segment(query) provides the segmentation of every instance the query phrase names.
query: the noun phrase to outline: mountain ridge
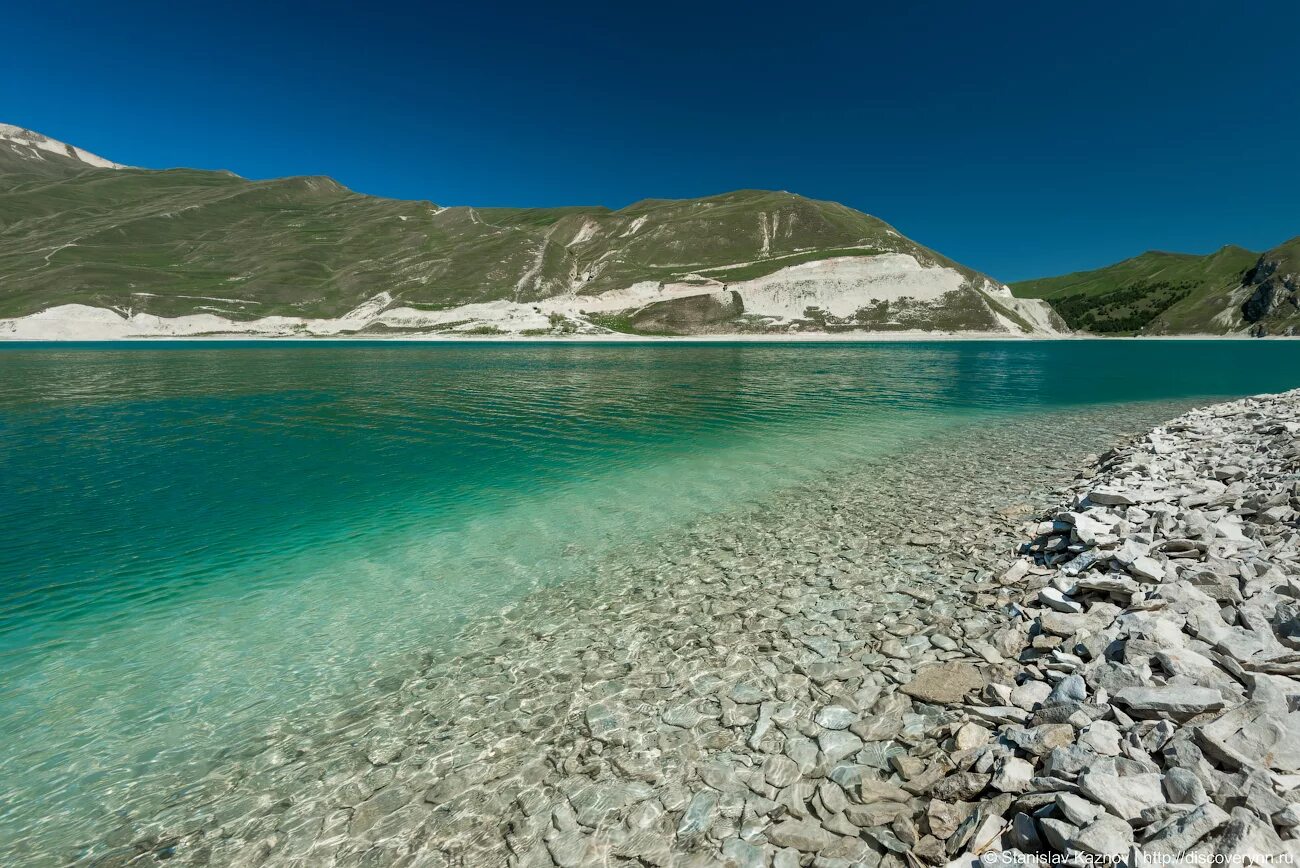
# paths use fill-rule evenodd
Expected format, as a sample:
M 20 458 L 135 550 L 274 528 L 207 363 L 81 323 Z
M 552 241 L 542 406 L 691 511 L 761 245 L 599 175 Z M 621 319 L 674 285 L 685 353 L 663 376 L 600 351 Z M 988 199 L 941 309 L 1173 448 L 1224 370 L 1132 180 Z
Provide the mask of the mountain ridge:
M 150 170 L 87 162 L 87 152 L 59 143 L 35 150 L 22 143 L 40 136 L 30 132 L 0 156 L 0 318 L 0 335 L 24 336 L 77 333 L 79 327 L 113 336 L 245 332 L 278 334 L 534 333 L 726 334 L 928 329 L 1026 334 L 1055 333 L 1060 324 L 1046 304 L 1015 299 L 1004 285 L 907 238 L 883 220 L 836 203 L 782 191 L 742 190 L 689 200 L 643 199 L 615 211 L 598 205 L 551 208 L 479 208 L 365 196 L 321 175 L 250 181 L 229 173 L 190 169 Z

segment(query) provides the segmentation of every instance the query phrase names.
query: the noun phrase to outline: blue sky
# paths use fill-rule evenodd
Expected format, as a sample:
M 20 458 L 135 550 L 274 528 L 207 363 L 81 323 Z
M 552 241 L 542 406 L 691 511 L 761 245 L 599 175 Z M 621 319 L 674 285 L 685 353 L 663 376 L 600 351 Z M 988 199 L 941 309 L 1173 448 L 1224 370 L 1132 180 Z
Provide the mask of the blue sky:
M 713 5 L 702 2 L 518 4 L 166 3 L 145 1 L 124 4 L 20 3 L 7 8 L 5 50 L 0 55 L 0 121 L 15 122 L 134 166 L 227 168 L 250 178 L 323 173 L 365 193 L 474 205 L 626 204 L 644 197 L 691 197 L 745 187 L 782 189 L 845 203 L 890 221 L 908 236 L 1006 281 L 1098 266 L 1153 248 L 1204 253 L 1230 242 L 1261 250 L 1300 233 L 1300 71 L 1290 39 L 1300 28 L 1300 3 L 842 3 Z

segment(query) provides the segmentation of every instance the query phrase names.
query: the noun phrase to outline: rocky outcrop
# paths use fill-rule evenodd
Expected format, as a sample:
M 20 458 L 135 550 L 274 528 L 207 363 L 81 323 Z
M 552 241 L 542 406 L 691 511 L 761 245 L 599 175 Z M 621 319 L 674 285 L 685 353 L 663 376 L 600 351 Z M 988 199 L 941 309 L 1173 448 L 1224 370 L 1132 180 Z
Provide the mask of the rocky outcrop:
M 653 303 L 632 313 L 629 318 L 629 324 L 636 332 L 681 335 L 706 333 L 719 330 L 715 327 L 745 313 L 740 294 L 733 290 L 723 290 L 717 292 L 681 297 Z
M 1239 307 L 1240 318 L 1254 337 L 1282 334 L 1292 335 L 1300 324 L 1300 239 L 1294 239 L 1263 254 L 1253 268 L 1244 276 L 1238 297 L 1244 298 Z
M 1264 256 L 1255 270 L 1246 276 L 1245 284 L 1253 289 L 1241 306 L 1242 316 L 1248 322 L 1253 324 L 1276 313 L 1285 305 L 1289 305 L 1292 312 L 1300 308 L 1300 300 L 1296 297 L 1300 290 L 1300 277 L 1295 274 L 1279 273 L 1279 263 Z

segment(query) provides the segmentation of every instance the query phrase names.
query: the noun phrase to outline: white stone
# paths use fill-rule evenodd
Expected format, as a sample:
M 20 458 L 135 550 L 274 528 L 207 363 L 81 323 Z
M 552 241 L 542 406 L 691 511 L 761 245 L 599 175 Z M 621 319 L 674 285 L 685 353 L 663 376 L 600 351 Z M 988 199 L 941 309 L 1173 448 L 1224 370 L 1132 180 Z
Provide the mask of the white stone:
M 1018 794 L 1026 791 L 1029 787 L 1034 771 L 1032 764 L 1025 760 L 1017 757 L 1007 757 L 994 775 L 991 782 L 992 786 L 1001 792 Z
M 1130 822 L 1137 820 L 1144 809 L 1165 803 L 1161 783 L 1161 776 L 1156 773 L 1147 773 L 1122 777 L 1118 775 L 1098 772 L 1081 774 L 1078 782 L 1083 796 L 1104 806 L 1108 811 L 1121 819 Z
M 1083 611 L 1083 607 L 1078 603 L 1069 599 L 1059 591 L 1054 588 L 1043 588 L 1038 595 L 1038 601 L 1056 611 L 1069 614 L 1076 614 Z
M 1144 555 L 1133 560 L 1128 567 L 1129 572 L 1137 578 L 1155 582 L 1163 581 L 1166 575 L 1163 565 L 1153 558 Z

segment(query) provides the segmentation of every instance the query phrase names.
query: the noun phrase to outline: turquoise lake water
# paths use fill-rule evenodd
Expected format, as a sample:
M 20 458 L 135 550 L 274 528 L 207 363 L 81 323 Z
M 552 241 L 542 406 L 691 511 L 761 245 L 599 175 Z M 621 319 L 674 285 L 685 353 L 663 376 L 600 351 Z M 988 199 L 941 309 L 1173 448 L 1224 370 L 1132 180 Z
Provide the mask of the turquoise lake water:
M 1300 386 L 1300 342 L 1071 341 L 779 345 L 399 344 L 5 345 L 0 354 L 0 855 L 56 864 L 103 834 L 114 817 L 174 796 L 165 785 L 189 768 L 211 770 L 230 746 L 379 689 L 415 655 L 448 650 L 459 625 L 541 586 L 563 583 L 636 540 L 757 503 L 781 488 L 887 453 L 905 463 L 908 449 L 935 432 L 1087 406 L 1218 399 Z

